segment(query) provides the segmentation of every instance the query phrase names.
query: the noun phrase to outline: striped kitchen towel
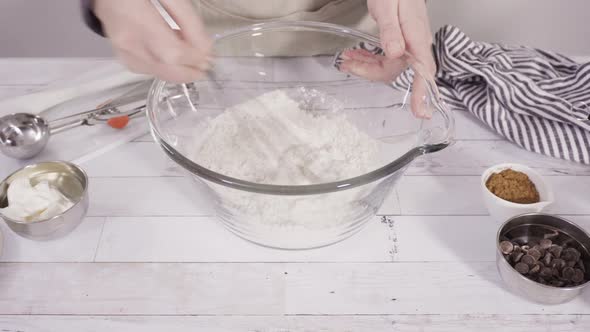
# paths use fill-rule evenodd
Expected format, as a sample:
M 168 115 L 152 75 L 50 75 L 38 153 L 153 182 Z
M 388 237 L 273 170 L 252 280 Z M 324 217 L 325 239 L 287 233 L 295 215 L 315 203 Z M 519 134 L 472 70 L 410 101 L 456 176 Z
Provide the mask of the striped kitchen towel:
M 590 63 L 580 64 L 565 56 L 555 53 L 522 46 L 510 46 L 473 41 L 457 27 L 445 26 L 436 34 L 433 49 L 438 69 L 436 80 L 441 96 L 446 103 L 456 110 L 467 110 L 498 133 L 518 145 L 528 150 L 554 157 L 586 164 L 590 164 Z M 402 74 L 395 84 L 407 89 L 413 74 L 410 70 Z M 379 49 L 358 45 L 376 54 L 383 54 Z

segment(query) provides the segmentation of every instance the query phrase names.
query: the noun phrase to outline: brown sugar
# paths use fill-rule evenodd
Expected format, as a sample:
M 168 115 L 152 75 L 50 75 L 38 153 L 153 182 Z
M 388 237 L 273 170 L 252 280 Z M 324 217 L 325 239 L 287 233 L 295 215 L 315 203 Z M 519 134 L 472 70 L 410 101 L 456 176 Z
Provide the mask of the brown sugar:
M 490 176 L 486 182 L 486 187 L 495 195 L 505 200 L 516 203 L 525 204 L 530 204 L 539 202 L 540 198 L 539 194 L 534 184 L 526 174 L 510 169 L 506 169 L 499 173 L 495 173 Z

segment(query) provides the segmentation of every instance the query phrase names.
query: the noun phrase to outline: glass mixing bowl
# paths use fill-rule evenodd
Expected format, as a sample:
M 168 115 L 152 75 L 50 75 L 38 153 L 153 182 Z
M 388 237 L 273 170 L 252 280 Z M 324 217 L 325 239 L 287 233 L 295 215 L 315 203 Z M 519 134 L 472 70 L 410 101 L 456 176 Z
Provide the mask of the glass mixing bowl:
M 351 236 L 378 212 L 383 202 L 412 160 L 422 155 L 441 150 L 451 144 L 454 124 L 452 115 L 440 101 L 433 79 L 424 74 L 419 64 L 407 54 L 382 69 L 386 80 L 373 81 L 337 70 L 342 50 L 358 47 L 369 50 L 379 46 L 377 38 L 349 28 L 317 22 L 270 22 L 257 24 L 215 36 L 213 69 L 202 79 L 182 85 L 156 80 L 149 92 L 147 113 L 153 136 L 167 156 L 183 168 L 207 194 L 197 199 L 210 199 L 221 222 L 235 234 L 261 245 L 286 249 L 304 249 L 328 245 Z M 284 103 L 263 102 L 255 98 L 272 91 L 279 91 L 296 102 L 306 121 L 296 122 Z M 413 116 L 410 104 L 412 79 L 422 81 L 426 96 L 420 99 L 420 107 L 434 112 L 429 120 Z M 246 100 L 254 115 L 236 116 Z M 324 142 L 316 149 L 309 149 L 317 142 Z M 183 89 L 185 94 L 178 96 L 178 89 Z M 227 123 L 220 124 L 223 114 Z M 356 168 L 356 173 L 346 168 Z

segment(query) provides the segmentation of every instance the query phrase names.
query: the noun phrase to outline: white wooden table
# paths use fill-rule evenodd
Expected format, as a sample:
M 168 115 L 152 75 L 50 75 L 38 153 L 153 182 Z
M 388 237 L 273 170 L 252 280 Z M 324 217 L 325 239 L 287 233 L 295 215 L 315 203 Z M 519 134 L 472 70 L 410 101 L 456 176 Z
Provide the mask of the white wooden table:
M 553 186 L 558 200 L 550 212 L 562 215 L 590 229 L 590 168 L 528 153 L 505 141 L 464 113 L 457 113 L 457 143 L 451 149 L 415 162 L 377 216 L 360 233 L 341 243 L 319 250 L 288 252 L 262 248 L 235 237 L 213 219 L 210 207 L 195 204 L 195 198 L 182 195 L 189 184 L 146 135 L 83 165 L 90 177 L 92 202 L 87 218 L 75 232 L 63 239 L 50 242 L 34 242 L 17 237 L 2 223 L 5 240 L 0 266 L 0 331 L 373 331 L 590 331 L 590 291 L 570 303 L 557 306 L 546 306 L 529 303 L 505 290 L 495 268 L 494 238 L 498 226 L 488 215 L 480 195 L 479 176 L 486 167 L 503 162 L 517 162 L 533 166 L 543 174 Z M 100 59 L 0 59 L 0 99 L 22 94 L 105 61 Z

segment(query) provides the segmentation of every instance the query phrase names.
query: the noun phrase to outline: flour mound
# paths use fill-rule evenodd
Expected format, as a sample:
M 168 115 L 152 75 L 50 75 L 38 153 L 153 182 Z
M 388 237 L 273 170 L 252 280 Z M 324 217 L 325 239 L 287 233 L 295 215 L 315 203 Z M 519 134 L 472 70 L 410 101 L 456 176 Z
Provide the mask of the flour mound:
M 327 115 L 317 115 L 304 109 L 283 90 L 275 90 L 230 108 L 221 114 L 208 120 L 203 131 L 198 134 L 195 144 L 193 160 L 207 168 L 228 176 L 257 183 L 289 185 L 305 185 L 323 183 L 346 179 L 364 174 L 374 169 L 377 162 L 378 143 L 347 120 L 346 115 L 335 113 Z

